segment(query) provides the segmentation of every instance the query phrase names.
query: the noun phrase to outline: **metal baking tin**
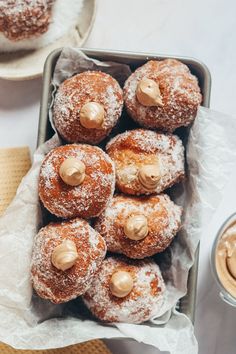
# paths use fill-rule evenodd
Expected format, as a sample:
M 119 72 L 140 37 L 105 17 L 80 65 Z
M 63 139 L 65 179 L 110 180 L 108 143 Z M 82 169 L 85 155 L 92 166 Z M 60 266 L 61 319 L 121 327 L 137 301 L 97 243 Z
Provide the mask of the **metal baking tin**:
M 127 64 L 130 66 L 132 71 L 143 64 L 148 60 L 154 59 L 159 60 L 170 58 L 178 59 L 179 60 L 187 65 L 192 73 L 198 78 L 203 98 L 202 106 L 209 107 L 210 103 L 211 79 L 210 73 L 205 64 L 195 59 L 187 57 L 164 55 L 149 53 L 122 52 L 118 51 L 107 51 L 83 48 L 79 48 L 88 56 L 103 61 L 113 61 Z M 52 86 L 51 82 L 55 66 L 62 50 L 63 49 L 57 49 L 50 54 L 45 62 L 43 78 L 43 86 L 40 110 L 37 145 L 40 145 L 50 138 L 54 133 L 51 126 L 48 115 L 48 111 L 51 101 Z M 187 293 L 179 302 L 178 306 L 178 310 L 187 315 L 194 323 L 196 296 L 197 280 L 199 251 L 199 246 L 195 255 L 195 260 L 194 264 L 190 270 L 188 278 Z

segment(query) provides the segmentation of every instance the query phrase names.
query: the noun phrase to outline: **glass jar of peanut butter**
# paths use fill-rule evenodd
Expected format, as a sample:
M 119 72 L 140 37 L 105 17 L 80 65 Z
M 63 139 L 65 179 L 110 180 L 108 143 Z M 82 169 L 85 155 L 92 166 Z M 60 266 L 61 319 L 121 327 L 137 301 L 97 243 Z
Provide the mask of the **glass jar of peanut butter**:
M 212 250 L 211 259 L 212 268 L 214 276 L 217 282 L 220 289 L 220 295 L 223 300 L 232 306 L 236 307 L 236 213 L 228 218 L 222 226 L 217 234 Z

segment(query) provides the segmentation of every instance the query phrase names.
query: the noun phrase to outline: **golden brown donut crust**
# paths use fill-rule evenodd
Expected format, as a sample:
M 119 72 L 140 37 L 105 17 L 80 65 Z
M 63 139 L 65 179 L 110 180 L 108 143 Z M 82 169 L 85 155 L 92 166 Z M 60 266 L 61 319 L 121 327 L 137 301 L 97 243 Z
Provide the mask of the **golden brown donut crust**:
M 99 272 L 99 276 L 94 278 L 91 286 L 83 297 L 84 302 L 86 305 L 95 316 L 102 321 L 107 322 L 141 323 L 148 320 L 154 316 L 159 314 L 165 299 L 165 286 L 159 267 L 154 261 L 150 259 L 136 261 L 121 257 L 116 256 L 112 257 L 109 257 L 103 261 Z M 109 288 L 109 285 L 112 274 L 117 270 L 126 271 L 131 274 L 134 282 L 134 286 L 131 292 L 123 298 L 118 298 L 113 296 Z
M 116 167 L 116 184 L 118 189 L 125 194 L 140 195 L 144 194 L 159 193 L 184 179 L 184 148 L 182 142 L 176 135 L 153 132 L 153 131 L 141 129 L 136 129 L 118 135 L 107 144 L 106 149 L 108 154 L 114 162 Z M 161 171 L 161 178 L 155 190 L 151 192 L 143 187 L 138 178 L 138 171 L 141 166 L 151 164 L 155 164 L 159 160 Z M 134 178 L 130 179 L 130 168 L 134 173 Z
M 181 225 L 181 220 L 182 208 L 174 204 L 167 195 L 162 194 L 162 195 L 146 197 L 133 197 L 121 195 L 114 196 L 111 202 L 104 212 L 99 216 L 95 223 L 94 227 L 105 239 L 109 251 L 123 254 L 130 258 L 141 259 L 155 254 L 164 251 L 169 245 L 178 231 Z M 125 235 L 124 226 L 130 216 L 138 215 L 142 214 L 147 218 L 148 226 L 148 234 L 144 239 L 138 240 L 131 240 Z
M 52 223 L 41 229 L 35 239 L 31 264 L 31 275 L 34 288 L 39 296 L 55 303 L 59 303 L 66 302 L 77 297 L 82 294 L 88 289 L 104 258 L 106 253 L 106 246 L 102 237 L 83 219 L 75 219 L 59 223 Z M 51 259 L 54 248 L 61 244 L 65 240 L 70 240 L 74 242 L 76 246 L 78 254 L 78 258 L 75 264 L 70 268 L 65 271 L 59 270 L 53 266 Z
M 84 143 L 97 144 L 103 140 L 110 132 L 117 122 L 117 121 L 121 114 L 123 105 L 123 92 L 116 80 L 108 74 L 98 71 L 87 71 L 76 75 L 66 80 L 59 86 L 55 99 L 53 109 L 53 117 L 56 129 L 65 141 L 70 142 L 79 142 Z M 88 129 L 81 125 L 80 120 L 80 111 L 83 105 L 89 102 L 95 102 L 102 105 L 105 111 L 105 115 L 104 120 L 100 128 Z
M 79 216 L 84 218 L 88 218 L 98 216 L 106 207 L 114 192 L 115 178 L 115 173 L 113 163 L 107 154 L 98 147 L 82 144 L 71 144 L 57 147 L 49 152 L 46 156 L 41 166 L 39 178 L 39 196 L 45 207 L 53 214 L 59 217 L 68 218 Z M 73 157 L 77 158 L 85 164 L 85 178 L 82 184 L 75 187 L 69 186 L 63 182 L 59 174 L 60 165 L 69 157 Z
M 174 59 L 166 59 L 161 61 L 151 60 L 136 70 L 127 80 L 124 86 L 124 95 L 125 105 L 130 116 L 143 127 L 154 129 L 159 129 L 165 131 L 172 132 L 177 128 L 183 126 L 188 126 L 196 117 L 198 106 L 201 104 L 202 98 L 197 78 L 191 74 L 187 66 L 179 61 Z M 138 84 L 144 77 L 153 80 L 159 84 L 163 106 L 156 106 L 146 107 L 139 103 L 136 97 L 136 89 Z
M 51 20 L 52 7 L 55 1 L 56 0 L 37 0 L 33 1 L 29 0 L 8 0 L 6 1 L 1 1 L 0 6 L 0 31 L 4 34 L 6 38 L 13 41 L 17 41 L 39 36 L 47 31 Z

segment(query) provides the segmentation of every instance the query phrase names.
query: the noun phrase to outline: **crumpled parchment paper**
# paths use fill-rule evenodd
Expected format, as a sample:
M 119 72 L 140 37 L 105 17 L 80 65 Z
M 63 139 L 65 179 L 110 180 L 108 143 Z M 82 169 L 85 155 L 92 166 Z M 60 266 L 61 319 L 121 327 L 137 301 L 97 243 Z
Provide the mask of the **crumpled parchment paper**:
M 190 130 L 186 153 L 188 168 L 188 178 L 174 195 L 177 203 L 184 207 L 183 228 L 169 248 L 168 257 L 172 261 L 169 266 L 160 259 L 160 263 L 167 286 L 167 298 L 161 313 L 157 314 L 151 321 L 138 325 L 127 324 L 123 323 L 111 325 L 102 324 L 85 317 L 79 310 L 80 303 L 76 300 L 71 304 L 61 305 L 54 305 L 49 302 L 39 298 L 33 294 L 30 279 L 30 261 L 34 237 L 42 222 L 38 199 L 38 176 L 41 163 L 46 153 L 61 143 L 57 135 L 43 145 L 35 152 L 32 168 L 23 180 L 12 203 L 0 220 L 0 340 L 18 349 L 46 349 L 66 346 L 97 338 L 131 338 L 144 343 L 152 345 L 164 351 L 168 351 L 172 354 L 197 354 L 197 343 L 193 333 L 193 328 L 189 319 L 184 315 L 177 312 L 174 308 L 177 301 L 186 293 L 188 271 L 193 263 L 195 250 L 202 234 L 219 203 L 236 157 L 236 141 L 234 134 L 236 127 L 236 119 L 232 117 L 201 107 L 196 120 Z M 56 85 L 78 70 L 79 60 L 83 61 L 85 71 L 87 59 L 76 50 L 66 49 L 57 64 L 54 78 Z M 89 62 L 89 69 L 93 68 L 93 63 Z M 106 65 L 104 69 L 111 73 Z M 101 70 L 100 63 L 95 63 Z M 123 68 L 125 73 L 128 68 Z

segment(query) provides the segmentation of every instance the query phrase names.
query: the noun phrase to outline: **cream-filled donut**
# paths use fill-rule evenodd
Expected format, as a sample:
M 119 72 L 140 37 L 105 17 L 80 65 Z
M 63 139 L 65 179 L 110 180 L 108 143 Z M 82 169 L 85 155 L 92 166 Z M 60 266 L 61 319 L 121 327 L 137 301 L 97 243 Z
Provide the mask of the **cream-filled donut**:
M 112 77 L 104 72 L 96 71 L 85 71 L 66 80 L 60 85 L 56 94 L 53 110 L 53 117 L 56 128 L 62 138 L 68 142 L 97 144 L 105 138 L 116 124 L 121 114 L 123 105 L 123 93 L 117 81 Z
M 105 152 L 98 147 L 82 144 L 72 144 L 58 147 L 50 151 L 46 156 L 41 166 L 39 178 L 39 196 L 44 206 L 53 214 L 59 217 L 66 218 L 70 218 L 78 216 L 86 219 L 97 216 L 104 210 L 111 199 L 113 195 L 115 186 L 115 172 L 113 162 Z
M 201 104 L 202 98 L 197 78 L 192 74 L 187 66 L 179 61 L 174 59 L 166 59 L 161 61 L 151 60 L 136 70 L 127 80 L 124 86 L 124 93 L 125 105 L 130 116 L 143 127 L 172 132 L 177 128 L 183 126 L 187 126 L 192 123 L 196 116 L 198 107 Z
M 181 140 L 176 135 L 160 133 L 142 129 L 136 129 L 118 135 L 112 139 L 107 145 L 106 149 L 108 154 L 114 162 L 116 167 L 116 184 L 119 190 L 127 194 L 139 195 L 146 194 L 159 193 L 184 179 L 184 148 Z
M 91 286 L 83 297 L 84 302 L 91 312 L 95 316 L 100 320 L 106 322 L 142 323 L 159 314 L 165 299 L 165 285 L 159 267 L 153 260 L 149 259 L 139 261 L 131 260 L 115 256 L 109 257 L 103 261 L 98 275 L 93 281 Z
M 174 204 L 170 199 L 168 195 L 163 194 L 159 195 L 154 195 L 146 197 L 134 197 L 122 195 L 115 195 L 112 200 L 102 214 L 97 219 L 94 228 L 104 237 L 109 251 L 117 253 L 121 253 L 131 258 L 141 259 L 163 251 L 167 248 L 177 233 L 181 225 L 181 220 L 182 208 Z
M 84 293 L 88 289 L 104 258 L 106 253 L 106 246 L 103 238 L 84 220 L 78 218 L 58 223 L 52 223 L 41 229 L 35 239 L 31 264 L 31 271 L 33 286 L 38 295 L 55 303 L 62 303 L 73 299 Z

